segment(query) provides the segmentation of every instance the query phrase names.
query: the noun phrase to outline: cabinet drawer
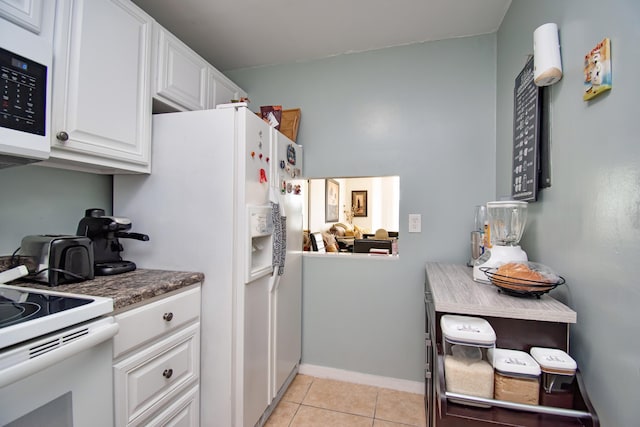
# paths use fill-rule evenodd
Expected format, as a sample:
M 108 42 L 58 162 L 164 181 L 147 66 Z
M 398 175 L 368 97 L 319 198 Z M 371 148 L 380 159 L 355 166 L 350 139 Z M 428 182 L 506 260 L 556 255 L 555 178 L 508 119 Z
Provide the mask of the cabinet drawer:
M 172 426 L 199 427 L 199 386 L 195 386 L 177 399 L 160 413 L 152 419 L 141 424 L 136 423 L 131 426 L 143 425 L 146 426 Z
M 145 414 L 156 410 L 173 399 L 187 387 L 197 381 L 199 374 L 199 323 L 192 325 L 114 365 L 114 389 L 125 393 L 115 396 L 115 405 L 116 423 L 123 426 L 127 424 L 143 418 Z
M 126 312 L 116 315 L 115 318 L 120 328 L 118 334 L 114 337 L 113 348 L 115 358 L 134 348 L 146 343 L 156 338 L 169 333 L 192 322 L 198 321 L 200 313 L 200 286 Z

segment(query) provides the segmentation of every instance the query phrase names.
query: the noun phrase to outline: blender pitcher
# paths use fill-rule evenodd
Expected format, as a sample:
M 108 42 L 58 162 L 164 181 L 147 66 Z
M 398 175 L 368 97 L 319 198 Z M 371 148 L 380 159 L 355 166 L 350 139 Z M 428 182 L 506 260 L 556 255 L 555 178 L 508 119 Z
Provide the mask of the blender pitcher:
M 487 203 L 487 213 L 491 236 L 491 248 L 487 250 L 478 258 L 474 264 L 473 278 L 476 281 L 488 283 L 490 279 L 478 268 L 483 267 L 488 267 L 493 268 L 509 262 L 528 261 L 527 254 L 519 247 L 519 242 L 523 234 L 526 224 L 528 203 L 523 201 L 518 201 L 510 200 L 508 201 L 496 201 Z
M 496 245 L 505 246 L 517 246 L 523 234 L 525 228 L 527 217 L 527 202 L 519 201 L 501 201 L 497 202 L 487 202 L 487 208 L 492 236 Z

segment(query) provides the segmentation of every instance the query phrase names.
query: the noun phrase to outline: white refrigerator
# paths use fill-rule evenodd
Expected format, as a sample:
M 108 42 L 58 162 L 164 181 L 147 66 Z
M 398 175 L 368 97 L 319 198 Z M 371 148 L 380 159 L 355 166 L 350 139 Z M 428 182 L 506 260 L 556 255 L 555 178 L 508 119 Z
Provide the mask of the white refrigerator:
M 153 116 L 152 171 L 150 175 L 114 175 L 113 215 L 128 217 L 151 238 L 148 242 L 123 242 L 126 258 L 135 262 L 139 268 L 196 271 L 205 273 L 202 291 L 200 393 L 200 424 L 204 426 L 252 426 L 264 422 L 263 415 L 281 391 L 284 384 L 295 376 L 301 356 L 301 318 L 302 196 L 298 190 L 302 171 L 302 148 L 271 127 L 244 106 L 221 106 L 214 110 L 162 114 Z

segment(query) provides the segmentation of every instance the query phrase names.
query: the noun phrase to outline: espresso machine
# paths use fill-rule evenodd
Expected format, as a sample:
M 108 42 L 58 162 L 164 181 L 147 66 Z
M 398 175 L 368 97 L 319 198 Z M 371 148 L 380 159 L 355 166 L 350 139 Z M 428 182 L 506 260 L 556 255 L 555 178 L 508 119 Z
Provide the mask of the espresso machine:
M 123 247 L 118 238 L 127 238 L 145 241 L 149 241 L 149 236 L 144 234 L 128 232 L 132 226 L 131 220 L 123 217 L 106 216 L 103 209 L 92 208 L 85 211 L 85 217 L 80 220 L 76 234 L 79 236 L 85 236 L 89 238 L 93 241 L 94 258 L 94 275 L 101 276 L 119 274 L 135 270 L 137 265 L 131 261 L 123 260 L 120 254 L 123 250 Z

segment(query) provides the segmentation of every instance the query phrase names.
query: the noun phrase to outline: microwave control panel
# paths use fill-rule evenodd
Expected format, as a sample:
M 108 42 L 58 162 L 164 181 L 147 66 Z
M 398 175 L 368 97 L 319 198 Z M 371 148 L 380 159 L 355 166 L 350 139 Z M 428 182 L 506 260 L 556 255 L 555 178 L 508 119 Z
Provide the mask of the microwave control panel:
M 0 47 L 0 127 L 21 131 L 43 136 L 45 135 L 46 85 L 47 67 L 4 49 Z

